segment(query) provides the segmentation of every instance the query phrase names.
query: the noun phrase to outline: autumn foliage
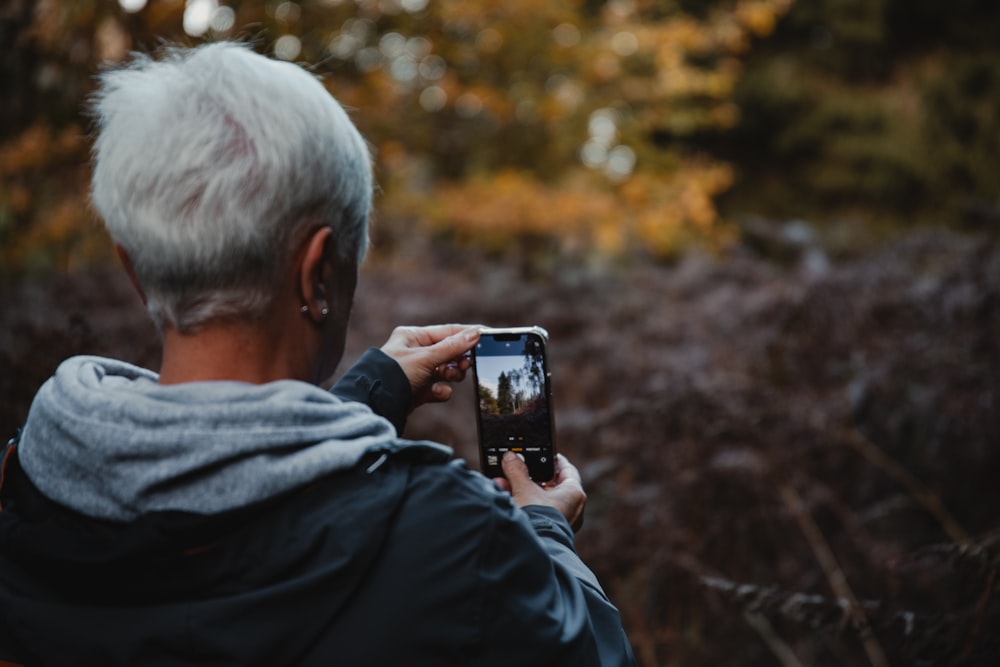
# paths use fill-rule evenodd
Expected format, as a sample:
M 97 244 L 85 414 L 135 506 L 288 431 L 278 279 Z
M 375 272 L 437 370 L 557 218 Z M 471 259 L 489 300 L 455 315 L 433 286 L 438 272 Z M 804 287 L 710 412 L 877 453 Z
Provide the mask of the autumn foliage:
M 107 246 L 87 204 L 87 160 L 89 121 L 83 113 L 95 70 L 123 60 L 131 49 L 151 51 L 164 40 L 187 43 L 226 38 L 244 39 L 276 57 L 306 62 L 352 112 L 375 151 L 379 182 L 378 219 L 387 236 L 416 222 L 442 237 L 500 252 L 520 253 L 529 266 L 543 260 L 633 256 L 670 257 L 694 243 L 718 247 L 732 240 L 732 230 L 720 222 L 714 198 L 732 185 L 731 167 L 704 151 L 679 148 L 676 139 L 710 128 L 732 127 L 740 115 L 731 98 L 745 56 L 754 39 L 769 34 L 792 0 L 746 0 L 716 3 L 698 17 L 674 3 L 616 1 L 602 4 L 575 1 L 482 3 L 458 1 L 222 3 L 206 0 L 152 2 L 97 0 L 47 2 L 13 2 L 3 20 L 15 48 L 4 56 L 7 94 L 17 101 L 6 110 L 0 137 L 0 232 L 4 275 L 51 267 L 70 268 L 107 255 Z

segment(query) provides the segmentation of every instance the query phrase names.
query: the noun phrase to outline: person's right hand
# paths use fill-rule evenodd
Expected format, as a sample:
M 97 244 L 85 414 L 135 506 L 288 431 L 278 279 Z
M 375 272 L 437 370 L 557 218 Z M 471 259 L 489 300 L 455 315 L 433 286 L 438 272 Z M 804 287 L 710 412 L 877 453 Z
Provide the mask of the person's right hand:
M 494 481 L 502 488 L 510 492 L 516 505 L 522 507 L 529 505 L 541 505 L 555 508 L 565 517 L 575 532 L 582 526 L 585 506 L 587 497 L 583 489 L 580 474 L 564 455 L 557 455 L 554 479 L 550 482 L 540 485 L 530 479 L 527 465 L 519 456 L 512 452 L 505 452 L 502 461 L 502 467 L 506 478 L 495 478 Z
M 411 411 L 421 405 L 431 402 L 441 402 L 449 400 L 453 391 L 451 384 L 463 380 L 472 362 L 466 355 L 479 340 L 480 325 L 448 324 L 422 327 L 408 326 L 396 327 L 388 340 L 381 349 L 398 363 L 409 381 L 412 392 Z

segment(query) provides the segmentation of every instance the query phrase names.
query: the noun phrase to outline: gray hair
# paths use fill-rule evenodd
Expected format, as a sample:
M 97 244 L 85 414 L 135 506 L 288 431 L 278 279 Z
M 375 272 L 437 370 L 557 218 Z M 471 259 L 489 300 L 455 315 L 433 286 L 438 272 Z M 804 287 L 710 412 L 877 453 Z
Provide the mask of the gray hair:
M 137 54 L 128 66 L 103 72 L 92 105 L 99 129 L 94 148 L 92 199 L 113 240 L 125 249 L 146 295 L 149 313 L 160 328 L 169 323 L 181 332 L 192 331 L 215 319 L 259 317 L 272 302 L 274 286 L 291 265 L 296 246 L 312 228 L 332 226 L 339 260 L 360 263 L 366 252 L 373 185 L 370 153 L 367 144 L 339 104 L 315 77 L 294 64 L 268 59 L 237 43 L 214 43 L 191 49 L 167 48 L 159 60 Z

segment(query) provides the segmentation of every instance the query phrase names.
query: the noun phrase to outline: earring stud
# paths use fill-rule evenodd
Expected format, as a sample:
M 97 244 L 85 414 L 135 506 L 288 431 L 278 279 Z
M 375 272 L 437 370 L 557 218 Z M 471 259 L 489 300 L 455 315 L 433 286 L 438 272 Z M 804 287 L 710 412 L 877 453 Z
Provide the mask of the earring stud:
M 300 311 L 302 314 L 306 314 L 309 310 L 309 306 L 306 304 L 301 306 Z
M 326 307 L 322 308 L 321 313 L 322 317 L 327 317 L 329 313 L 329 308 Z

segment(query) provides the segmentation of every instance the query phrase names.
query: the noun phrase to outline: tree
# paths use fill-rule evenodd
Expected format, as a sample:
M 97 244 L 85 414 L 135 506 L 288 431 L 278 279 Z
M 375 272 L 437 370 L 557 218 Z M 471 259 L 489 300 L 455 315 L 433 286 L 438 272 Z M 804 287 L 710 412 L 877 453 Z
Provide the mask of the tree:
M 531 387 L 531 399 L 533 400 L 543 394 L 545 384 L 544 361 L 541 348 L 527 349 L 524 356 L 524 364 L 520 374 L 522 377 L 526 378 L 528 383 Z
M 480 406 L 480 410 L 482 414 L 498 414 L 499 410 L 497 400 L 491 389 L 484 384 L 480 383 L 478 386 L 478 394 Z
M 54 0 L 39 4 L 15 0 L 0 13 L 0 33 L 11 38 L 1 58 L 5 107 L 0 137 L 0 270 L 17 273 L 28 267 L 69 267 L 111 253 L 88 211 L 84 101 L 100 63 L 120 61 L 130 49 L 152 51 L 161 40 L 188 42 L 239 37 L 281 58 L 307 61 L 347 106 L 375 149 L 381 192 L 378 202 L 378 247 L 389 253 L 418 221 L 440 237 L 522 257 L 528 265 L 548 257 L 586 258 L 595 254 L 668 256 L 691 242 L 724 243 L 730 233 L 719 221 L 712 199 L 733 180 L 730 168 L 688 140 L 706 128 L 731 126 L 739 116 L 730 96 L 752 36 L 767 34 L 792 0 L 584 2 L 576 0 L 490 2 L 461 0 L 302 1 L 290 2 L 191 0 L 185 3 L 132 0 Z
M 739 166 L 743 175 L 726 204 L 732 210 L 750 210 L 774 217 L 806 217 L 821 221 L 856 218 L 908 225 L 918 222 L 972 222 L 996 225 L 1000 218 L 1000 202 L 996 190 L 996 175 L 1000 170 L 1000 48 L 995 37 L 1000 31 L 1000 4 L 986 0 L 958 0 L 946 3 L 928 0 L 799 0 L 778 25 L 774 35 L 747 57 L 745 72 L 733 94 L 744 119 L 726 138 L 727 156 Z
M 424 219 L 443 236 L 527 259 L 635 253 L 666 257 L 695 241 L 725 243 L 728 230 L 719 224 L 712 198 L 730 186 L 732 171 L 687 140 L 706 128 L 731 126 L 739 116 L 729 97 L 740 69 L 738 58 L 749 46 L 751 36 L 767 34 L 789 1 L 715 2 L 699 19 L 683 11 L 680 3 L 612 2 L 601 5 L 563 1 L 541 4 L 523 1 L 484 6 L 459 2 L 433 3 L 414 19 L 426 40 L 411 41 L 402 22 L 395 22 L 391 45 L 411 44 L 416 51 L 390 47 L 381 58 L 391 77 L 401 74 L 407 85 L 380 86 L 377 91 L 392 91 L 378 105 L 398 111 L 385 117 L 394 127 L 408 130 L 380 146 L 387 167 L 384 209 L 390 220 Z M 360 39 L 358 24 L 350 23 L 334 41 L 351 45 L 339 51 L 344 67 L 368 66 L 372 39 Z M 418 63 L 414 77 L 406 62 Z M 359 98 L 361 108 L 375 100 Z
M 499 414 L 510 414 L 514 412 L 513 393 L 510 378 L 506 373 L 501 372 L 498 379 L 497 388 L 497 405 Z

